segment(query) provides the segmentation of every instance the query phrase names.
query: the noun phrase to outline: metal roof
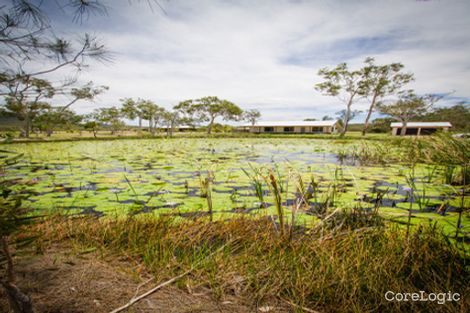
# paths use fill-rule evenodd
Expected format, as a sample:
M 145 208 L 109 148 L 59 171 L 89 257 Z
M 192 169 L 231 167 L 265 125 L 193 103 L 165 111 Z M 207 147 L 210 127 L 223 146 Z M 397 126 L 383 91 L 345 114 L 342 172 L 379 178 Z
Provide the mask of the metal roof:
M 290 127 L 296 126 L 307 127 L 309 126 L 318 127 L 333 126 L 338 122 L 334 120 L 329 120 L 327 121 L 260 121 L 258 122 L 253 126 L 258 127 Z M 244 124 L 243 127 L 250 127 L 254 125 L 248 124 Z
M 408 122 L 407 125 L 407 127 L 452 127 L 451 123 L 447 122 Z M 397 127 L 402 127 L 403 125 L 403 123 L 399 122 L 390 123 L 392 128 Z

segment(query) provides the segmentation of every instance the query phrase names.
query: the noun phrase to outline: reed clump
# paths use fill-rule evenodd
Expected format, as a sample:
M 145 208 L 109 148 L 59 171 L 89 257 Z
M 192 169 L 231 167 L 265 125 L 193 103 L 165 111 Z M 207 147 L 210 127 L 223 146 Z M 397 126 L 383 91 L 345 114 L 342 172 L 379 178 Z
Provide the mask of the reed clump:
M 208 222 L 203 220 L 190 221 L 164 217 L 147 217 L 140 215 L 131 217 L 93 219 L 89 218 L 49 220 L 36 226 L 36 230 L 42 233 L 43 244 L 53 241 L 72 241 L 74 245 L 87 248 L 94 247 L 108 254 L 125 255 L 143 264 L 160 281 L 173 277 L 193 267 L 194 271 L 181 281 L 181 286 L 203 286 L 211 289 L 215 297 L 223 299 L 225 295 L 236 295 L 249 300 L 254 304 L 271 304 L 277 301 L 285 301 L 295 304 L 297 308 L 305 307 L 323 312 L 460 312 L 470 304 L 468 300 L 470 275 L 468 260 L 453 244 L 445 239 L 437 227 L 419 226 L 407 237 L 402 229 L 391 227 L 344 228 L 343 232 L 330 232 L 327 227 L 321 232 L 306 229 L 294 233 L 290 240 L 285 240 L 278 235 L 275 225 L 268 218 L 238 218 L 233 220 Z M 428 302 L 387 302 L 383 296 L 388 290 L 396 292 L 417 292 L 421 290 L 428 292 L 459 292 L 462 296 L 461 301 L 440 305 Z

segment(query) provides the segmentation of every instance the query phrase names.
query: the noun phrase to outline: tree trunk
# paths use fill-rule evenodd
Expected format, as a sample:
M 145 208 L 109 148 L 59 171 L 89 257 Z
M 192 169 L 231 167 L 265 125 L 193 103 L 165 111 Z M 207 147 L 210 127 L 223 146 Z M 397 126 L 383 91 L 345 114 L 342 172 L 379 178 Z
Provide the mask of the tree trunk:
M 9 249 L 8 240 L 7 236 L 1 236 L 3 254 L 4 254 L 7 260 L 7 267 L 6 272 L 7 280 L 0 282 L 4 288 L 6 292 L 8 300 L 11 310 L 15 313 L 33 313 L 35 312 L 30 298 L 26 294 L 22 293 L 19 289 L 15 284 L 15 276 L 13 266 L 13 261 Z
M 174 136 L 173 135 L 175 123 L 173 122 L 171 122 L 170 127 L 170 137 Z
M 211 134 L 212 129 L 215 118 L 215 116 L 211 116 L 210 122 L 208 126 L 207 133 L 207 134 Z
M 363 137 L 366 133 L 369 126 L 369 120 L 373 111 L 375 107 L 377 96 L 377 95 L 375 92 L 374 94 L 369 108 L 368 113 L 365 120 L 364 126 L 362 131 L 362 135 Z
M 9 248 L 8 240 L 8 236 L 2 236 L 1 239 L 2 249 L 4 254 L 7 261 L 7 266 L 6 270 L 7 282 L 13 284 L 16 282 L 16 278 L 13 269 L 13 262 Z
M 24 136 L 25 138 L 29 138 L 30 132 L 30 128 L 31 128 L 30 124 L 31 124 L 29 112 L 28 112 L 25 117 L 24 132 Z
M 157 126 L 158 128 L 158 124 L 159 120 L 158 119 L 154 119 L 153 122 L 154 135 L 156 133 L 158 129 Z
M 348 127 L 350 117 L 352 101 L 353 100 L 353 96 L 352 95 L 347 105 L 347 107 L 344 118 L 343 123 L 343 129 L 340 135 L 342 137 L 346 134 Z
M 94 139 L 95 138 L 97 138 L 97 130 L 93 130 Z
M 152 125 L 153 127 L 153 120 L 151 117 L 148 122 L 149 132 L 151 135 L 154 135 L 154 131 Z
M 406 134 L 407 126 L 407 122 L 405 121 L 402 122 L 402 127 L 400 132 L 400 136 L 405 136 Z
M 140 116 L 138 118 L 139 124 L 139 128 L 141 131 L 142 127 L 142 117 Z

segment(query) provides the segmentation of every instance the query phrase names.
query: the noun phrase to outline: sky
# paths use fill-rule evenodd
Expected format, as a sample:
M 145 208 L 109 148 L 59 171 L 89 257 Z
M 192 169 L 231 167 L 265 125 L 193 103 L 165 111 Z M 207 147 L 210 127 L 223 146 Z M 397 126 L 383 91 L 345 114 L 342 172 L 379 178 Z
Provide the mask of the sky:
M 405 66 L 405 71 L 414 73 L 416 81 L 408 85 L 419 94 L 453 92 L 451 96 L 441 101 L 442 106 L 470 100 L 470 1 L 445 0 L 435 1 L 394 0 L 308 1 L 293 0 L 289 1 L 179 0 L 104 1 L 107 6 L 107 15 L 92 14 L 80 23 L 74 23 L 63 12 L 52 7 L 47 9 L 58 34 L 74 38 L 86 32 L 97 35 L 112 52 L 113 62 L 101 64 L 93 64 L 79 76 L 82 81 L 92 80 L 99 85 L 108 85 L 110 89 L 93 102 L 79 102 L 72 108 L 81 113 L 89 112 L 98 107 L 107 107 L 120 104 L 119 99 L 126 97 L 149 99 L 168 109 L 182 101 L 211 95 L 234 102 L 243 109 L 258 109 L 262 114 L 262 120 L 300 120 L 306 118 L 320 118 L 325 115 L 333 116 L 345 106 L 336 98 L 321 95 L 313 87 L 322 80 L 316 73 L 323 67 L 332 67 L 341 62 L 347 62 L 351 68 L 358 68 L 367 56 L 373 56 L 379 64 L 402 62 Z M 354 104 L 353 109 L 364 110 L 369 106 L 366 98 Z M 354 122 L 362 122 L 363 115 L 356 118 Z

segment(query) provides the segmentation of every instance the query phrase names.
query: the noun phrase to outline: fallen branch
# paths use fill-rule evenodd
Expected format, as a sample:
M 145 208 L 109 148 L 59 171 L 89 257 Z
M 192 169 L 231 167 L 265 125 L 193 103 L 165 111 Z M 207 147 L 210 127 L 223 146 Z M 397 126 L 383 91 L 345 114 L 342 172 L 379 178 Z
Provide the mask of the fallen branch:
M 143 294 L 137 297 L 132 298 L 128 303 L 110 312 L 111 313 L 117 313 L 122 311 L 128 308 L 134 304 L 139 301 L 165 286 L 170 284 L 179 279 L 185 276 L 191 272 L 194 268 L 194 267 L 177 276 L 172 278 L 169 280 L 155 287 Z
M 193 271 L 196 267 L 198 265 L 203 261 L 220 251 L 228 245 L 228 244 L 232 242 L 230 241 L 225 244 L 195 264 L 188 270 L 183 273 L 168 280 L 163 283 L 160 284 L 141 295 L 137 297 L 134 296 L 129 302 L 122 306 L 110 312 L 111 313 L 117 313 L 122 311 L 128 308 L 137 302 L 141 300 L 155 292 L 163 287 L 168 285 L 187 275 Z
M 280 298 L 281 300 L 294 307 L 300 308 L 302 310 L 309 313 L 319 313 L 321 312 L 311 309 L 310 309 L 306 307 L 301 306 L 290 301 L 286 299 L 282 298 Z

